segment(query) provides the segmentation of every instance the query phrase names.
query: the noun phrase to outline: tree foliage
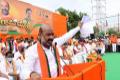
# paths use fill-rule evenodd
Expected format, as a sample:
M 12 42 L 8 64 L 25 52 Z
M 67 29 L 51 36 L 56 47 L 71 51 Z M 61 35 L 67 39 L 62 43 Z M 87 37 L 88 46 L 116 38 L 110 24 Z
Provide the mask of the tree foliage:
M 88 15 L 86 13 L 82 13 L 82 12 L 77 13 L 74 9 L 74 11 L 67 10 L 61 7 L 56 10 L 62 15 L 65 16 L 67 16 L 67 29 L 68 31 L 77 26 L 78 21 L 81 20 L 84 15 Z M 78 36 L 79 32 L 76 36 L 78 39 L 79 35 Z
M 96 26 L 93 27 L 94 31 L 95 37 L 99 37 L 100 30 L 98 30 L 100 29 Z
M 110 35 L 112 34 L 116 34 L 116 36 L 118 32 L 113 28 L 109 28 L 107 33 Z

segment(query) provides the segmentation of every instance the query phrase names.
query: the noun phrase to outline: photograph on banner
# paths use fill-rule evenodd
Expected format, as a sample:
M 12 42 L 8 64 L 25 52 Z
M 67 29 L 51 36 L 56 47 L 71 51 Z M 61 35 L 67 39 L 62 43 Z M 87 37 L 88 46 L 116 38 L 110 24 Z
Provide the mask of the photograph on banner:
M 48 24 L 52 26 L 54 25 L 53 22 L 52 17 L 53 19 L 53 13 L 47 10 L 33 6 L 33 5 L 22 2 L 21 2 L 18 0 L 0 0 L 0 33 L 5 34 L 12 34 L 10 33 L 19 34 L 31 34 L 37 32 L 38 32 L 38 28 L 42 25 L 40 24 Z

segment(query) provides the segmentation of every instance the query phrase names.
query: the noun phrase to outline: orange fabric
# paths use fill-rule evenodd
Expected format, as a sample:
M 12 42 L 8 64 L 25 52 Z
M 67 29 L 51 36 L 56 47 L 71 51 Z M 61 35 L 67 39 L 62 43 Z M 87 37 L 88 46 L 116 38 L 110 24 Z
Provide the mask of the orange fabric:
M 54 78 L 43 78 L 40 80 L 105 80 L 105 62 L 103 61 L 100 61 L 96 62 L 92 62 L 88 63 L 78 64 L 67 65 L 64 67 L 64 71 L 65 71 L 70 75 L 66 76 L 66 74 L 64 74 L 60 77 Z M 71 74 L 71 71 L 67 68 L 69 67 L 71 69 L 74 74 Z
M 111 36 L 110 39 L 111 43 L 117 43 L 117 36 Z
M 67 24 L 66 25 L 67 21 L 65 20 L 67 20 L 65 16 L 63 16 L 53 13 L 53 22 L 52 27 L 53 25 L 54 32 L 56 36 L 61 36 L 67 32 L 67 26 L 66 28 Z
M 46 57 L 44 52 L 39 42 L 37 45 L 37 48 L 40 61 L 41 71 L 43 79 L 44 78 L 49 77 L 49 75 L 47 63 Z M 57 58 L 59 67 L 59 72 L 62 72 L 60 70 L 60 64 L 59 66 L 60 62 L 59 64 L 60 60 L 60 58 L 58 54 L 59 53 L 55 53 L 57 54 Z M 53 64 L 53 66 L 54 66 L 54 65 Z M 59 74 L 60 74 L 61 73 L 59 73 Z
M 42 48 L 38 42 L 37 48 L 40 61 L 41 70 L 42 76 L 43 77 L 49 77 L 48 74 L 49 76 L 48 70 L 47 66 L 48 68 L 47 63 L 47 62 L 45 58 L 44 52 Z
M 76 64 L 65 66 L 64 68 L 69 75 L 69 76 L 73 76 L 77 74 L 81 74 L 82 72 L 82 75 L 78 75 L 81 76 L 83 75 L 83 79 L 80 80 L 105 80 L 105 62 L 103 61 L 97 61 L 95 62 L 86 63 L 80 64 Z M 69 67 L 71 70 L 71 71 L 67 68 Z M 71 72 L 72 70 L 72 74 Z M 76 77 L 78 77 L 77 75 Z

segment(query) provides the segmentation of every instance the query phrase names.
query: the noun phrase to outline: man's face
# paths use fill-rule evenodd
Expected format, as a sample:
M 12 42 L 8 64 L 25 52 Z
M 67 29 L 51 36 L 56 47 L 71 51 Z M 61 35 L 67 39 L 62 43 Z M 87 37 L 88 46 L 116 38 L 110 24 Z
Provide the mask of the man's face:
M 21 44 L 21 46 L 18 46 L 18 49 L 20 53 L 23 53 L 24 52 L 24 48 Z
M 9 4 L 7 2 L 3 1 L 1 1 L 0 5 L 2 14 L 5 15 L 5 16 L 9 14 Z
M 52 29 L 50 28 L 46 28 L 48 29 L 43 29 L 43 32 L 41 34 L 41 40 L 42 44 L 43 44 L 49 47 L 53 45 L 52 44 L 54 38 L 54 34 Z
M 2 48 L 1 51 L 1 52 L 4 56 L 5 54 L 6 56 L 7 50 L 6 48 Z
M 83 46 L 84 46 L 84 42 L 80 42 L 80 45 Z
M 32 13 L 32 11 L 30 10 L 28 11 L 26 12 L 28 13 L 26 13 L 28 17 L 31 17 Z

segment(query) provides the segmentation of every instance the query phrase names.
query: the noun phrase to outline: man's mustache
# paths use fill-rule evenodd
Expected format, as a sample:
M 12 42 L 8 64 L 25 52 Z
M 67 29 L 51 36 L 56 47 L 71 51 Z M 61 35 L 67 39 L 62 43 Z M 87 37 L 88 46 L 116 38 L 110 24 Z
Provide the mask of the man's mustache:
M 54 40 L 52 39 L 48 39 L 48 41 L 52 42 Z

